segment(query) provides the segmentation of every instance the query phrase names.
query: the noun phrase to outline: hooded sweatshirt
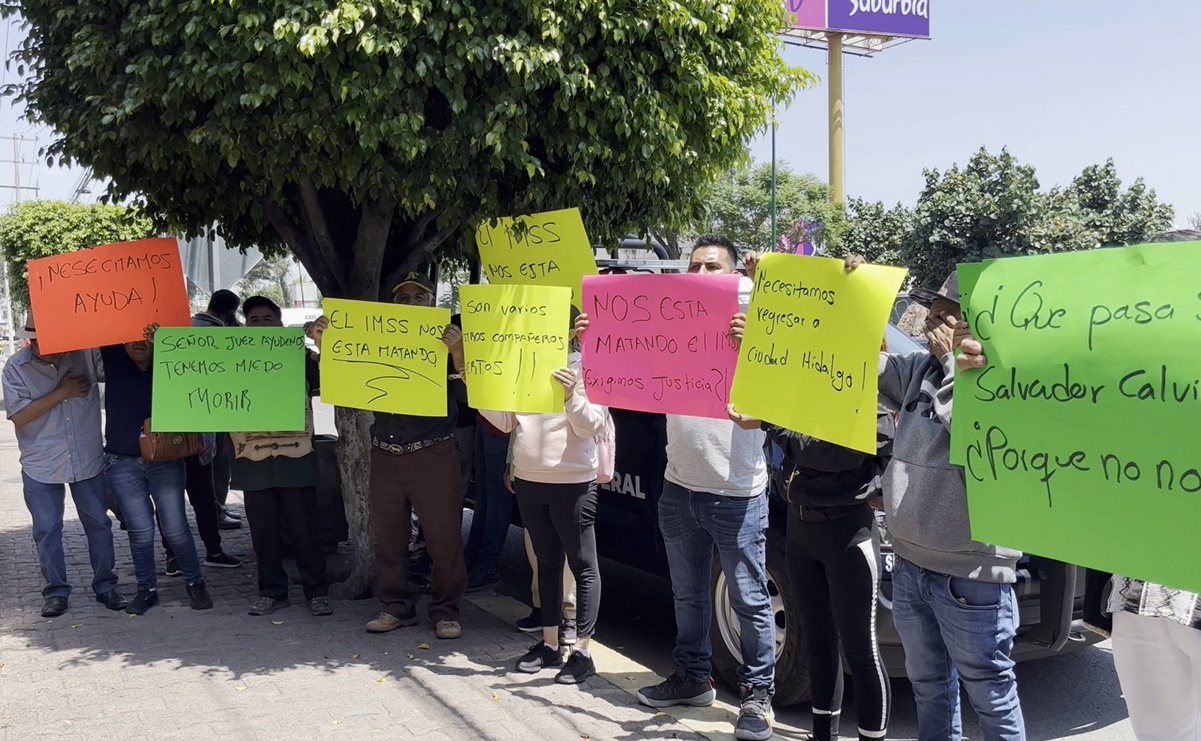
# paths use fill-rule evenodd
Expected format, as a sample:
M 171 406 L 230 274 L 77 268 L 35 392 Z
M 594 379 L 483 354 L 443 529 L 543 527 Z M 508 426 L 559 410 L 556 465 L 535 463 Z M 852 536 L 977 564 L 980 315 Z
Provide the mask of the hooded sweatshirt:
M 781 473 L 786 479 L 780 483 L 790 505 L 798 511 L 802 520 L 820 522 L 847 516 L 858 511 L 880 493 L 880 478 L 889 460 L 895 431 L 895 414 L 880 406 L 877 411 L 877 451 L 871 454 L 841 446 L 781 427 L 764 423 L 763 428 L 769 439 L 781 446 L 783 454 Z
M 971 537 L 963 468 L 950 463 L 950 436 L 955 361 L 952 353 L 938 360 L 925 351 L 904 356 L 881 353 L 879 363 L 879 391 L 881 403 L 899 414 L 891 461 L 882 478 L 888 531 L 896 554 L 919 567 L 944 574 L 996 583 L 1014 583 L 1021 552 L 975 541 Z
M 514 478 L 536 483 L 565 484 L 587 483 L 596 478 L 598 462 L 594 438 L 603 432 L 608 411 L 605 407 L 589 403 L 587 399 L 579 355 L 574 353 L 568 357 L 568 365 L 576 374 L 576 383 L 571 397 L 565 400 L 564 413 L 530 414 L 479 410 L 479 414 L 503 433 L 513 432 L 510 453 Z

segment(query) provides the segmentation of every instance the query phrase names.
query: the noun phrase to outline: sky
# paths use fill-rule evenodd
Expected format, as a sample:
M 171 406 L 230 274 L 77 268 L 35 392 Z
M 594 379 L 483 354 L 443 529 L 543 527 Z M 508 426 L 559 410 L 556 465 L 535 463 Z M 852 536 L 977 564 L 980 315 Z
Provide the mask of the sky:
M 1086 166 L 1112 158 L 1125 185 L 1142 176 L 1160 199 L 1175 206 L 1177 224 L 1183 226 L 1187 215 L 1201 211 L 1201 0 L 930 0 L 931 39 L 907 42 L 869 59 L 846 56 L 844 63 L 845 177 L 847 195 L 912 206 L 924 184 L 923 169 L 963 164 L 982 146 L 995 153 L 1005 146 L 1024 164 L 1034 165 L 1043 188 L 1067 183 Z M 800 93 L 786 110 L 778 111 L 777 156 L 797 170 L 828 177 L 826 52 L 789 47 L 783 58 L 823 78 L 819 85 Z M 761 136 L 751 148 L 756 160 L 771 160 L 770 136 Z
M 965 163 L 982 145 L 995 152 L 1005 145 L 1021 162 L 1035 166 L 1043 187 L 1067 183 L 1086 166 L 1113 158 L 1125 183 L 1140 177 L 1176 210 L 1178 226 L 1201 206 L 1201 0 L 931 0 L 931 39 L 905 43 L 869 59 L 847 56 L 844 66 L 846 194 L 889 203 L 913 204 L 923 184 L 922 169 Z M 806 68 L 824 79 L 778 112 L 777 156 L 799 171 L 828 175 L 826 56 L 822 50 L 787 48 L 783 53 L 787 62 Z M 38 138 L 22 144 L 21 183 L 37 182 L 41 198 L 71 198 L 80 172 L 47 168 L 35 149 L 50 142 L 51 134 L 22 122 L 10 99 L 0 99 L 0 184 L 12 185 L 13 134 Z M 753 157 L 770 160 L 770 137 L 761 135 L 752 146 Z M 11 50 L 21 37 L 17 27 L 5 24 L 5 49 Z M 0 203 L 12 202 L 13 189 L 1 188 Z M 16 72 L 2 72 L 8 83 Z

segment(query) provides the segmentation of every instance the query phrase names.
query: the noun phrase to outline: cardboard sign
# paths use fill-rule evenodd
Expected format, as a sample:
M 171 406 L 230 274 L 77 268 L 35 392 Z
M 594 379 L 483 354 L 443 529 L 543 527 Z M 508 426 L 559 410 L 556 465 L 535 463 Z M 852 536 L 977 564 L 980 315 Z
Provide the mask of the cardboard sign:
M 567 365 L 570 328 L 570 291 L 562 287 L 523 285 L 517 286 L 460 286 L 461 312 L 469 402 L 473 408 L 495 411 L 530 413 L 562 413 L 564 406 L 564 388 L 551 377 L 552 372 Z
M 165 327 L 191 325 L 191 315 L 177 241 L 173 237 L 112 244 L 76 252 L 28 261 L 28 279 L 31 305 L 41 352 L 55 353 L 142 340 L 146 325 L 157 323 Z
M 583 341 L 584 379 L 590 401 L 607 406 L 640 411 L 725 419 L 738 351 L 729 333 L 730 318 L 738 311 L 739 275 L 602 275 L 583 278 L 584 309 L 590 324 Z
M 295 328 L 256 328 L 242 327 L 164 328 L 155 333 L 153 360 L 152 426 L 154 432 L 241 432 L 264 431 L 292 432 L 305 430 L 305 344 L 302 330 Z
M 572 305 L 581 306 L 581 284 L 583 276 L 597 274 L 593 250 L 577 208 L 501 219 L 494 226 L 485 220 L 476 230 L 476 241 L 481 259 L 483 272 L 490 284 L 530 284 L 568 287 L 572 290 Z
M 842 446 L 872 453 L 876 451 L 878 361 L 885 325 L 905 273 L 904 269 L 866 264 L 847 275 L 842 260 L 769 253 L 760 260 L 731 394 L 735 407 L 741 413 Z
M 330 325 L 323 335 L 321 349 L 322 401 L 330 405 L 407 415 L 436 417 L 448 415 L 447 369 L 448 350 L 441 338 L 450 321 L 450 310 L 406 305 L 332 299 L 325 299 L 324 310 Z
M 1148 245 L 998 260 L 958 268 L 966 318 L 985 351 L 988 367 L 959 374 L 955 381 L 952 436 L 956 458 L 964 464 L 974 539 L 1201 593 L 1201 540 L 1173 535 L 1201 513 L 1201 354 L 1201 303 L 1192 270 L 1201 242 Z

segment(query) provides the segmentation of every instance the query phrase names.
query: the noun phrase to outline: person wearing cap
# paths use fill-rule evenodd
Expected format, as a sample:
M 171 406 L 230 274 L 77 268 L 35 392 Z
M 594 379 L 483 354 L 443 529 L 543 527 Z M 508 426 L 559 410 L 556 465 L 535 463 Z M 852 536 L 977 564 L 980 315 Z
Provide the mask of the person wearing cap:
M 1201 594 L 1129 577 L 1089 570 L 1085 590 L 1085 626 L 1111 639 L 1113 662 L 1128 710 L 1132 730 L 1139 741 L 1172 741 L 1201 738 Z M 958 365 L 961 371 L 970 372 L 987 366 L 980 342 L 969 340 L 964 342 Z M 1182 229 L 1158 234 L 1147 240 L 1149 244 L 1191 242 L 1201 243 L 1201 230 Z
M 963 469 L 950 463 L 951 426 L 957 349 L 972 337 L 960 310 L 957 274 L 953 272 L 938 291 L 916 288 L 909 296 L 930 310 L 924 327 L 929 350 L 905 356 L 881 353 L 879 361 L 879 392 L 881 404 L 899 414 L 891 459 L 882 478 L 887 527 L 896 558 L 892 579 L 893 619 L 905 651 L 906 671 L 916 698 L 919 741 L 957 741 L 961 738 L 960 683 L 979 718 L 982 738 L 1001 741 L 1025 741 L 1025 729 L 1011 654 L 1020 619 L 1014 585 L 1020 552 L 972 539 Z M 854 254 L 845 261 L 849 273 L 865 261 Z
M 466 591 L 467 579 L 461 533 L 460 469 L 455 434 L 459 401 L 467 398 L 462 379 L 464 364 L 461 329 L 449 324 L 441 337 L 449 351 L 446 415 L 435 417 L 376 412 L 372 432 L 369 489 L 376 546 L 376 593 L 383 610 L 365 626 L 369 633 L 382 633 L 417 624 L 416 606 L 421 593 L 409 583 L 409 546 L 412 536 L 411 513 L 420 517 L 432 563 L 430 616 L 438 639 L 460 638 L 459 604 Z M 437 287 L 426 276 L 415 271 L 409 273 L 391 290 L 395 304 L 434 307 Z M 307 334 L 320 347 L 321 337 L 329 322 L 324 316 L 305 326 Z
M 309 612 L 315 616 L 328 616 L 333 612 L 328 596 L 329 587 L 318 525 L 319 512 L 317 496 L 318 467 L 313 445 L 313 414 L 311 397 L 319 391 L 319 366 L 316 358 L 305 349 L 305 426 L 303 430 L 280 432 L 231 432 L 233 485 L 243 493 L 253 546 L 258 565 L 258 598 L 249 606 L 249 615 L 268 615 L 289 605 L 289 578 L 283 566 L 284 528 L 289 533 Z M 274 302 L 264 296 L 252 296 L 242 305 L 247 327 L 282 327 L 282 311 Z
M 42 354 L 31 317 L 19 334 L 30 342 L 7 361 L 2 374 L 3 397 L 7 415 L 16 428 L 25 503 L 33 520 L 32 532 L 44 580 L 42 617 L 53 618 L 67 612 L 72 587 L 69 581 L 62 541 L 65 489 L 68 484 L 86 537 L 93 574 L 92 588 L 98 602 L 113 611 L 122 610 L 128 602 L 118 589 L 111 521 L 108 516 L 98 383 L 103 382 L 103 367 L 96 349 Z

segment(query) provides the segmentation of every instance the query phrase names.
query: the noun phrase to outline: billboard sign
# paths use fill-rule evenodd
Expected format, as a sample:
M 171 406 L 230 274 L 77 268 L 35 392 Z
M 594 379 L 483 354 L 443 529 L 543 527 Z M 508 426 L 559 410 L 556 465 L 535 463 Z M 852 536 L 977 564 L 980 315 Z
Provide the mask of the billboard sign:
M 899 37 L 930 38 L 929 0 L 784 0 L 790 27 L 804 30 L 845 32 L 854 34 Z

